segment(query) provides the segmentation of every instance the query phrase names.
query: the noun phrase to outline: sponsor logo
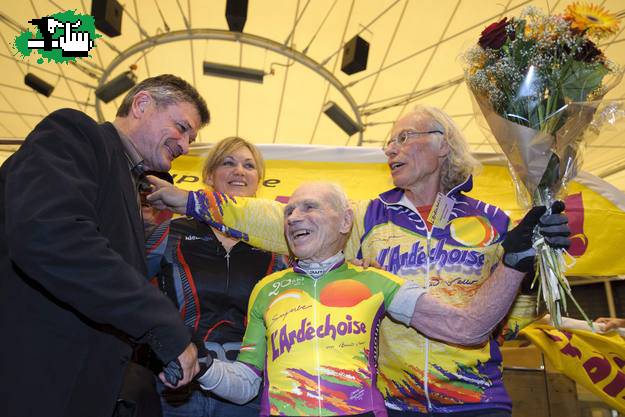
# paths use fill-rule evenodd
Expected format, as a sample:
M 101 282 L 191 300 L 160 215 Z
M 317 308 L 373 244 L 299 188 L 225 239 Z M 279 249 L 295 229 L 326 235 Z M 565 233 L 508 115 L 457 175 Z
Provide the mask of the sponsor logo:
M 299 343 L 317 338 L 319 339 L 329 337 L 335 340 L 339 336 L 363 334 L 367 333 L 367 328 L 365 323 L 354 320 L 350 314 L 345 316 L 345 321 L 341 320 L 336 323 L 331 323 L 331 314 L 327 314 L 325 318 L 325 322 L 315 328 L 308 318 L 302 319 L 298 329 L 289 330 L 287 324 L 283 325 L 279 330 L 275 331 L 271 334 L 271 343 L 272 361 L 274 361 L 285 352 L 289 352 L 294 345 Z
M 186 235 L 185 237 L 184 235 L 184 240 L 189 241 L 195 241 L 199 240 L 206 241 L 210 241 L 214 240 L 210 237 L 208 236 L 200 236 L 190 235 Z
M 300 286 L 304 285 L 304 276 L 295 276 L 297 277 L 288 278 L 275 281 L 271 284 L 274 289 L 268 293 L 268 296 L 277 296 L 281 289 L 287 288 L 291 286 Z
M 437 244 L 430 252 L 429 261 L 430 265 L 438 265 L 439 269 L 449 266 L 464 266 L 473 268 L 478 270 L 482 268 L 484 264 L 484 254 L 477 251 L 454 248 L 449 250 L 444 248 L 445 243 L 445 239 L 440 239 Z M 416 241 L 408 251 L 402 252 L 399 245 L 383 249 L 380 253 L 377 260 L 388 271 L 392 273 L 397 273 L 401 268 L 408 267 L 416 267 L 425 266 L 428 261 L 428 257 L 425 249 L 420 241 Z

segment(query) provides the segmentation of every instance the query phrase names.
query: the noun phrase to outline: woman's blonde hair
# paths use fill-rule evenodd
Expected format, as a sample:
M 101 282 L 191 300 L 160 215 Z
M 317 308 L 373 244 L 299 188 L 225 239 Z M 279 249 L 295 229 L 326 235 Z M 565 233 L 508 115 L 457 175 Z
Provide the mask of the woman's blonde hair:
M 410 113 L 420 120 L 430 125 L 425 128 L 431 130 L 439 130 L 443 132 L 443 137 L 449 146 L 450 150 L 443 162 L 441 169 L 441 189 L 445 193 L 466 180 L 480 165 L 479 161 L 471 154 L 468 144 L 461 131 L 453 119 L 440 109 L 432 106 L 417 105 Z
M 256 169 L 258 173 L 259 183 L 261 182 L 264 177 L 265 169 L 264 160 L 260 152 L 257 147 L 245 139 L 238 137 L 228 137 L 216 143 L 210 150 L 205 160 L 202 171 L 202 179 L 205 184 L 208 184 L 208 181 L 213 173 L 222 162 L 227 155 L 232 153 L 242 147 L 246 147 L 251 153 L 255 162 Z

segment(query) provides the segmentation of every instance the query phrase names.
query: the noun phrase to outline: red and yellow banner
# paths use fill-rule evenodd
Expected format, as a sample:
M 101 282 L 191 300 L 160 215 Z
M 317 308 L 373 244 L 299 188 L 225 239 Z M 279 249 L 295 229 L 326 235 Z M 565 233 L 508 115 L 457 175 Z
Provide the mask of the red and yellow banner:
M 591 391 L 612 407 L 620 412 L 625 414 L 625 341 L 617 332 L 602 335 L 582 330 L 559 330 L 545 324 L 533 324 L 520 331 L 526 337 L 535 345 L 540 348 L 548 359 L 558 371 L 566 375 Z

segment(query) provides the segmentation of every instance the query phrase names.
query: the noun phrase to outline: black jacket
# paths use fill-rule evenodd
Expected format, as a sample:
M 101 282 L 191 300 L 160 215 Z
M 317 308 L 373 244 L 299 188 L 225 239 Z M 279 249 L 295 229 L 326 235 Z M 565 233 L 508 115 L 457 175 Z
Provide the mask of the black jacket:
M 0 413 L 4 416 L 70 416 L 110 417 L 119 391 L 123 370 L 131 352 L 128 338 L 148 343 L 165 363 L 183 352 L 190 338 L 172 303 L 146 281 L 143 232 L 134 187 L 120 139 L 112 123 L 100 125 L 81 112 L 65 109 L 50 114 L 30 133 L 21 147 L 0 169 L 0 331 L 4 338 L 0 346 Z
M 150 265 L 150 271 L 156 273 L 160 286 L 178 306 L 186 325 L 193 329 L 198 339 L 222 344 L 230 342 L 241 342 L 245 329 L 248 300 L 251 292 L 258 280 L 269 274 L 285 267 L 282 257 L 253 247 L 241 241 L 237 243 L 227 252 L 209 226 L 192 219 L 179 218 L 159 226 L 148 241 L 148 261 Z

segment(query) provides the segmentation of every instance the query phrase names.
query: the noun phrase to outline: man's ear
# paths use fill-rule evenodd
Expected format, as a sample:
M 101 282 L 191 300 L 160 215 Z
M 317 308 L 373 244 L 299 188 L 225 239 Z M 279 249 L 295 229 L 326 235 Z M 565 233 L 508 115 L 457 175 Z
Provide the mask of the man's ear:
M 351 207 L 348 207 L 344 212 L 343 216 L 342 216 L 340 228 L 339 230 L 341 234 L 349 234 L 351 230 L 354 216 L 353 211 Z
M 153 99 L 149 92 L 143 91 L 139 91 L 133 98 L 131 108 L 131 112 L 133 117 L 138 118 L 142 118 L 148 107 L 151 103 Z
M 450 151 L 450 147 L 448 142 L 444 139 L 441 139 L 440 144 L 438 155 L 440 157 L 444 157 L 448 155 Z

